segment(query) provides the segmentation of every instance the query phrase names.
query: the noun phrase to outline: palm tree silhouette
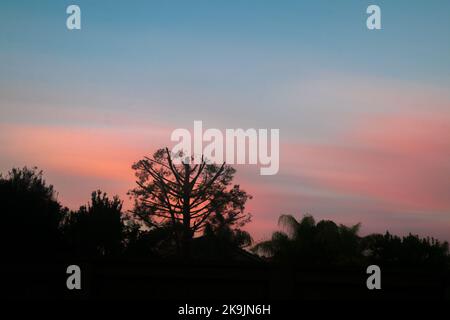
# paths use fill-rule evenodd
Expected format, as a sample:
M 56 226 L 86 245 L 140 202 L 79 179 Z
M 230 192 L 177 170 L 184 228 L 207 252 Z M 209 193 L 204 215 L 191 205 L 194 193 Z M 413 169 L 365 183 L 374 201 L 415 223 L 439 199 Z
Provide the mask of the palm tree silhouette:
M 291 215 L 283 215 L 279 217 L 278 225 L 285 230 L 273 232 L 271 240 L 261 242 L 252 248 L 253 251 L 262 255 L 267 256 L 277 262 L 298 264 L 303 265 L 345 265 L 357 263 L 362 259 L 362 251 L 360 245 L 360 238 L 358 235 L 360 223 L 350 227 L 343 225 L 337 225 L 332 221 L 326 220 L 322 220 L 317 223 L 311 215 L 306 215 L 299 221 Z

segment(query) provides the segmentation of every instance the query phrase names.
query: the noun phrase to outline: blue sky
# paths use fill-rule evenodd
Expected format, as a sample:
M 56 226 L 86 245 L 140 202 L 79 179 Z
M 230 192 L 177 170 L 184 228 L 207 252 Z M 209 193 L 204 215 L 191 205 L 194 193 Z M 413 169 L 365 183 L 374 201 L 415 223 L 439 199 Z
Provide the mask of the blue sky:
M 382 9 L 382 31 L 369 32 L 365 26 L 367 1 L 285 1 L 281 4 L 275 1 L 77 1 L 82 10 L 82 31 L 69 32 L 65 27 L 65 9 L 70 1 L 7 1 L 2 3 L 1 20 L 3 35 L 0 39 L 2 66 L 2 93 L 13 102 L 19 98 L 6 92 L 13 88 L 28 86 L 30 91 L 38 91 L 44 103 L 51 99 L 57 104 L 68 99 L 64 92 L 72 91 L 71 100 L 83 103 L 86 98 L 97 102 L 95 108 L 122 109 L 124 104 L 131 104 L 139 109 L 144 108 L 149 99 L 171 107 L 181 120 L 185 119 L 186 101 L 194 112 L 189 112 L 193 119 L 204 114 L 212 102 L 217 103 L 216 111 L 226 107 L 231 119 L 245 107 L 251 110 L 264 110 L 271 118 L 278 117 L 280 122 L 287 118 L 274 113 L 273 90 L 300 81 L 306 81 L 318 73 L 332 72 L 358 76 L 372 76 L 378 81 L 391 80 L 424 83 L 447 87 L 450 81 L 450 72 L 448 31 L 450 26 L 448 1 L 417 2 L 405 1 L 376 2 Z M 60 98 L 54 91 L 62 93 Z

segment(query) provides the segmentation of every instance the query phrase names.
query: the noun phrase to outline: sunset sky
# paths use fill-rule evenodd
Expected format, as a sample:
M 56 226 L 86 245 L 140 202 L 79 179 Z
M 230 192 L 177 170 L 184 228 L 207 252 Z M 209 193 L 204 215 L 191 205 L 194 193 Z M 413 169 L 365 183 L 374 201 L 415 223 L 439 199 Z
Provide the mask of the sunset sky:
M 131 164 L 161 147 L 172 146 L 170 135 L 175 128 L 192 129 L 194 120 L 202 120 L 204 128 L 280 128 L 280 172 L 273 176 L 260 176 L 258 166 L 237 166 L 236 181 L 255 198 L 247 204 L 254 220 L 248 227 L 257 241 L 271 235 L 280 214 L 312 214 L 318 219 L 328 219 L 347 224 L 362 223 L 362 234 L 390 231 L 400 234 L 411 232 L 450 240 L 450 1 L 196 1 L 31 1 L 3 0 L 0 15 L 0 172 L 6 173 L 11 167 L 38 166 L 58 192 L 58 199 L 73 210 L 88 201 L 91 191 L 100 189 L 111 195 L 117 194 L 130 205 L 125 193 L 135 185 Z M 382 30 L 370 31 L 366 28 L 366 9 L 369 4 L 379 4 L 382 14 Z M 66 27 L 66 6 L 79 4 L 82 14 L 82 30 L 69 31 Z

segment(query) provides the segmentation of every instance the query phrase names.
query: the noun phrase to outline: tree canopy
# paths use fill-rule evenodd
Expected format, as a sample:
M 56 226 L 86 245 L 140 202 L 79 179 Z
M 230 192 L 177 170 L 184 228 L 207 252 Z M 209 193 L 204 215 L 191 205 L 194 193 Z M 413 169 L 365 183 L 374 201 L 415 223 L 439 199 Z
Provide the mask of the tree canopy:
M 63 243 L 59 229 L 65 215 L 67 211 L 59 203 L 56 198 L 56 194 L 52 185 L 47 185 L 43 177 L 43 173 L 36 168 L 25 168 L 14 168 L 4 177 L 0 175 L 0 197 L 2 222 L 1 239 L 3 255 L 20 259 L 27 257 L 32 257 L 37 260 L 46 259 L 55 255 L 57 251 L 62 250 Z
M 188 257 L 192 240 L 195 235 L 205 231 L 207 225 L 210 231 L 219 230 L 221 225 L 233 226 L 239 227 L 250 221 L 250 214 L 245 211 L 246 201 L 251 198 L 239 185 L 232 185 L 235 169 L 224 163 L 220 165 L 210 163 L 202 157 L 200 163 L 195 163 L 193 157 L 187 158 L 181 153 L 173 155 L 167 148 L 156 151 L 152 157 L 146 157 L 133 165 L 137 179 L 137 186 L 128 193 L 135 199 L 134 216 L 151 228 L 171 227 L 172 236 L 178 251 Z
M 256 244 L 252 249 L 256 253 L 266 257 L 272 262 L 300 266 L 353 266 L 375 264 L 391 267 L 405 267 L 412 268 L 419 267 L 448 268 L 449 247 L 447 242 L 441 242 L 432 238 L 420 238 L 419 236 L 410 234 L 403 237 L 394 236 L 387 232 L 383 234 L 373 234 L 363 237 L 359 235 L 360 223 L 352 226 L 338 225 L 334 222 L 329 220 L 322 220 L 316 223 L 315 219 L 309 215 L 305 215 L 299 221 L 291 215 L 281 215 L 278 225 L 284 229 L 273 233 L 271 239 Z
M 43 173 L 36 168 L 13 169 L 4 176 L 0 176 L 0 198 L 2 219 L 1 242 L 3 255 L 11 260 L 32 259 L 39 261 L 50 261 L 72 257 L 87 259 L 118 258 L 141 258 L 162 259 L 166 257 L 187 258 L 195 257 L 204 259 L 209 257 L 229 259 L 254 244 L 250 234 L 242 228 L 250 219 L 250 214 L 245 211 L 246 201 L 252 197 L 236 185 L 231 184 L 236 170 L 225 164 L 219 165 L 210 164 L 204 159 L 198 164 L 185 161 L 175 165 L 173 155 L 166 149 L 160 149 L 150 158 L 144 158 L 133 165 L 137 178 L 137 187 L 129 192 L 136 202 L 131 213 L 122 211 L 123 202 L 116 196 L 110 197 L 100 190 L 94 191 L 89 202 L 73 212 L 60 204 L 52 185 L 48 185 L 43 177 Z M 270 263 L 298 266 L 358 266 L 372 264 L 394 267 L 413 267 L 448 268 L 449 258 L 449 244 L 430 237 L 423 238 L 411 234 L 401 237 L 388 233 L 363 236 L 359 234 L 360 224 L 348 226 L 328 220 L 316 221 L 310 214 L 298 219 L 291 215 L 281 215 L 278 222 L 280 229 L 272 234 L 271 239 L 258 243 L 251 248 L 253 252 L 262 256 Z M 195 251 L 191 256 L 191 245 L 196 246 Z

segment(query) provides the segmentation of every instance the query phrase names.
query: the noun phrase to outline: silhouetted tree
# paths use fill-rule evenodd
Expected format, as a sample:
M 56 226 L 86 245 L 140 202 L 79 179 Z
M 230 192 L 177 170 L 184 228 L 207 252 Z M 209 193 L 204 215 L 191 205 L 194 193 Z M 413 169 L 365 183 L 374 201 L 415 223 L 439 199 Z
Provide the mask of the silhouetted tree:
M 260 242 L 252 248 L 253 251 L 268 257 L 274 262 L 278 262 L 299 265 L 332 266 L 348 266 L 374 264 L 382 266 L 408 268 L 427 267 L 435 269 L 444 269 L 449 267 L 449 247 L 447 242 L 441 242 L 433 238 L 422 238 L 411 234 L 405 237 L 394 236 L 387 232 L 383 235 L 379 234 L 374 234 L 363 237 L 358 236 L 360 223 L 350 227 L 343 225 L 337 225 L 333 221 L 323 220 L 316 223 L 313 217 L 306 215 L 299 222 L 291 215 L 282 215 L 279 219 L 279 225 L 285 228 L 286 232 L 282 231 L 273 232 L 271 240 Z
M 358 235 L 359 228 L 359 224 L 349 227 L 342 225 L 337 225 L 331 221 L 323 220 L 316 224 L 315 220 L 312 216 L 306 215 L 299 222 L 292 215 L 282 215 L 279 219 L 279 225 L 285 228 L 287 232 L 279 231 L 273 233 L 271 240 L 265 241 L 258 244 L 252 249 L 255 252 L 271 257 L 274 261 L 304 265 L 320 265 L 324 266 L 337 265 L 350 265 L 360 262 L 362 258 L 362 254 L 359 242 L 360 239 Z
M 84 257 L 106 257 L 119 256 L 124 250 L 126 239 L 125 240 L 126 232 L 122 211 L 122 202 L 116 195 L 110 200 L 107 195 L 99 190 L 91 194 L 91 202 L 85 206 L 81 206 L 79 210 L 70 214 L 67 219 L 64 228 L 64 233 L 68 241 L 79 254 Z
M 207 224 L 204 230 L 203 236 L 207 239 L 217 239 L 224 242 L 237 247 L 244 248 L 249 247 L 253 241 L 251 235 L 246 231 L 242 230 L 238 228 L 232 228 L 226 224 L 214 227 L 212 224 Z
M 169 224 L 172 228 L 172 237 L 177 248 L 185 257 L 189 256 L 190 246 L 195 234 L 203 232 L 207 225 L 216 224 L 215 219 L 221 219 L 231 227 L 239 227 L 250 221 L 250 215 L 244 211 L 246 201 L 251 197 L 237 185 L 231 186 L 232 181 L 235 171 L 231 166 L 225 164 L 219 165 L 209 163 L 202 157 L 200 163 L 194 165 L 193 158 L 186 159 L 182 153 L 174 155 L 167 148 L 156 151 L 151 159 L 146 157 L 133 165 L 137 178 L 137 187 L 128 193 L 135 198 L 135 207 L 133 211 L 136 217 L 147 224 L 151 228 L 160 228 Z M 174 163 L 175 158 L 184 159 L 179 165 Z
M 4 177 L 0 175 L 0 201 L 2 226 L 1 231 L 2 257 L 16 259 L 31 259 L 35 261 L 55 259 L 64 251 L 64 243 L 60 231 L 60 226 L 67 209 L 62 208 L 56 199 L 55 193 L 52 185 L 47 185 L 40 171 L 36 168 L 29 168 L 25 167 L 21 169 L 14 168 Z
M 172 236 L 173 232 L 173 227 L 169 224 L 161 226 L 157 228 L 143 228 L 141 224 L 132 220 L 131 224 L 127 225 L 126 238 L 127 245 L 126 246 L 125 256 L 133 258 L 144 258 L 161 259 L 173 255 L 173 248 L 175 247 L 174 240 Z
M 363 239 L 363 245 L 366 256 L 371 263 L 377 264 L 385 266 L 407 268 L 427 267 L 438 268 L 446 268 L 448 265 L 449 246 L 447 242 L 441 242 L 433 238 L 420 238 L 419 236 L 410 234 L 401 238 L 386 232 L 384 235 L 380 234 L 374 234 L 367 236 Z

